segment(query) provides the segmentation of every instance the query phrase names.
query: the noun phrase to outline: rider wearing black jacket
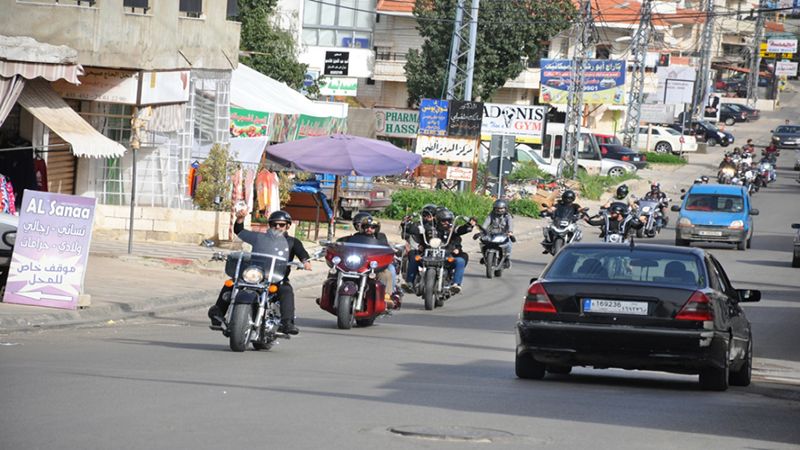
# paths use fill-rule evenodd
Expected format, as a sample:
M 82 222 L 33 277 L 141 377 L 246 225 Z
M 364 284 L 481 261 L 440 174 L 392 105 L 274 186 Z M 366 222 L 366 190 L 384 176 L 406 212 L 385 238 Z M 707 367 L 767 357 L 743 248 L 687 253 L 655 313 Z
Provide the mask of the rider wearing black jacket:
M 643 227 L 646 220 L 645 216 L 630 220 L 626 223 L 624 219 L 628 212 L 627 206 L 621 202 L 613 202 L 608 209 L 609 220 L 608 221 L 608 233 L 613 234 L 622 234 L 626 240 L 631 231 L 639 229 Z M 605 218 L 600 214 L 584 219 L 589 224 L 595 226 L 605 226 Z M 606 230 L 602 230 L 601 237 L 604 237 Z
M 269 215 L 268 222 L 270 229 L 267 233 L 274 232 L 283 234 L 289 246 L 288 262 L 297 257 L 303 264 L 305 270 L 311 270 L 310 258 L 301 241 L 288 235 L 287 231 L 292 222 L 291 216 L 286 211 L 276 211 Z M 288 267 L 284 282 L 279 285 L 278 296 L 280 300 L 281 320 L 279 331 L 289 334 L 298 334 L 299 330 L 294 323 L 294 292 L 289 280 L 290 269 Z M 246 211 L 237 212 L 237 219 L 233 228 L 234 233 L 243 241 L 251 245 L 253 253 L 268 253 L 268 250 L 260 248 L 262 238 L 266 233 L 245 230 L 243 224 Z M 233 287 L 222 287 L 216 303 L 208 310 L 208 315 L 212 322 L 212 326 L 220 326 L 221 318 L 225 316 L 231 300 L 230 295 Z

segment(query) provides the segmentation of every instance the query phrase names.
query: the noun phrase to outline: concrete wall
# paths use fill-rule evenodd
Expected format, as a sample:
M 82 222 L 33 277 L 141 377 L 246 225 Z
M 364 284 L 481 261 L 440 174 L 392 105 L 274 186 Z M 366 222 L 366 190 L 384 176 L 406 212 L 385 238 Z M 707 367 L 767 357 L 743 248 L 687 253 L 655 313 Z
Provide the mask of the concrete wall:
M 149 70 L 202 68 L 211 69 L 233 69 L 237 63 L 240 38 L 240 24 L 226 19 L 226 1 L 205 0 L 203 15 L 199 18 L 180 17 L 176 0 L 150 1 L 151 9 L 145 14 L 133 13 L 123 7 L 123 0 L 102 0 L 92 6 L 78 6 L 73 2 L 56 3 L 52 0 L 25 1 L 21 0 L 0 0 L 0 33 L 9 36 L 30 36 L 41 42 L 57 45 L 66 45 L 78 51 L 80 64 L 87 66 L 122 68 L 135 68 Z
M 134 237 L 138 239 L 195 243 L 200 243 L 203 239 L 216 238 L 223 240 L 229 240 L 230 212 L 219 212 L 150 207 L 134 207 Z M 98 236 L 117 238 L 127 237 L 129 228 L 130 206 L 97 205 L 95 212 L 94 231 Z

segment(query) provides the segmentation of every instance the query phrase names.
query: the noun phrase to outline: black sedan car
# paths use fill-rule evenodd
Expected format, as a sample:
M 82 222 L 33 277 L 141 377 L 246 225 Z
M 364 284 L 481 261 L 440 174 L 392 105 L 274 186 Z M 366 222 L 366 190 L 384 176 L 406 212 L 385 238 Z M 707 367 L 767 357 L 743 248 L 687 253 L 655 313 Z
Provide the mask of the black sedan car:
M 730 103 L 732 104 L 728 104 L 729 107 L 737 111 L 747 113 L 747 121 L 757 121 L 760 117 L 760 110 L 741 104 L 736 104 Z
M 699 248 L 681 248 L 659 245 L 634 245 L 576 243 L 563 248 L 543 271 L 540 278 L 532 279 L 516 329 L 516 374 L 519 378 L 540 379 L 547 373 L 568 374 L 573 366 L 612 367 L 635 370 L 658 370 L 678 373 L 699 374 L 701 387 L 712 390 L 725 390 L 729 385 L 746 386 L 750 383 L 753 352 L 753 344 L 750 324 L 739 304 L 760 301 L 761 291 L 734 289 L 720 263 L 710 254 Z
M 773 140 L 778 148 L 800 148 L 800 126 L 794 125 L 781 125 L 771 131 Z
M 734 143 L 735 139 L 732 133 L 720 130 L 717 126 L 704 120 L 693 122 L 687 122 L 685 125 L 681 123 L 674 123 L 668 126 L 677 131 L 684 129 L 684 134 L 696 136 L 698 142 L 705 142 L 712 146 L 716 144 L 726 147 Z
M 727 125 L 733 125 L 740 122 L 746 122 L 748 119 L 748 113 L 742 110 L 736 109 L 729 104 L 722 104 L 720 108 L 720 116 L 719 120 Z
M 643 153 L 635 151 L 628 147 L 623 146 L 621 141 L 615 135 L 601 134 L 594 134 L 595 138 L 598 142 L 602 157 L 605 158 L 628 162 L 634 165 L 638 169 L 644 168 L 647 164 L 646 157 Z

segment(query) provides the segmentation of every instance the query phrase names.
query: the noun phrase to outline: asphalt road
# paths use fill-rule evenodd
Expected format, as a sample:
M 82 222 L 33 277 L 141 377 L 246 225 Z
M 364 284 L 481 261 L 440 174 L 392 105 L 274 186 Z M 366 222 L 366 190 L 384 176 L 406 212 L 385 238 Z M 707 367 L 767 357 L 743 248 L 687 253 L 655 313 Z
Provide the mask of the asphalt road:
M 432 313 L 423 310 L 421 301 L 410 295 L 401 311 L 368 329 L 336 330 L 335 318 L 314 306 L 315 290 L 298 291 L 300 335 L 266 352 L 231 353 L 223 336 L 208 329 L 204 310 L 96 327 L 0 336 L 0 449 L 283 448 L 618 448 L 799 448 L 800 387 L 757 380 L 750 387 L 710 393 L 699 389 L 697 377 L 662 373 L 578 368 L 569 376 L 549 376 L 541 382 L 515 379 L 513 327 L 529 277 L 537 275 L 551 257 L 541 254 L 538 235 L 520 240 L 514 251 L 514 267 L 500 279 L 485 280 L 477 263 L 468 267 L 464 293 Z M 797 207 L 800 189 L 791 170 L 792 152 L 783 152 L 778 183 L 753 197 L 758 210 L 753 248 L 745 252 L 722 245 L 704 245 L 720 259 L 736 286 L 763 289 L 763 302 L 745 307 L 754 329 L 756 367 L 800 360 L 800 298 L 800 269 L 790 268 L 792 234 L 788 224 L 800 221 Z M 668 229 L 654 241 L 671 245 L 675 234 Z M 586 240 L 596 240 L 596 231 L 586 229 Z

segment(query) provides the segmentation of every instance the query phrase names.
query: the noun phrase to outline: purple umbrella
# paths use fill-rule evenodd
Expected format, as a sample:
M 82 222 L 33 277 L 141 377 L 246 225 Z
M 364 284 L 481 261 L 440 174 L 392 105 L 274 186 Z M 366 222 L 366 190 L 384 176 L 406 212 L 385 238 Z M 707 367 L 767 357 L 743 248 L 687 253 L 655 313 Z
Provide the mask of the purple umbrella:
M 338 134 L 303 139 L 267 147 L 267 158 L 282 165 L 307 172 L 332 174 L 343 176 L 355 175 L 362 176 L 373 176 L 399 174 L 415 169 L 421 162 L 421 156 L 411 152 L 403 150 L 388 142 L 356 136 Z

